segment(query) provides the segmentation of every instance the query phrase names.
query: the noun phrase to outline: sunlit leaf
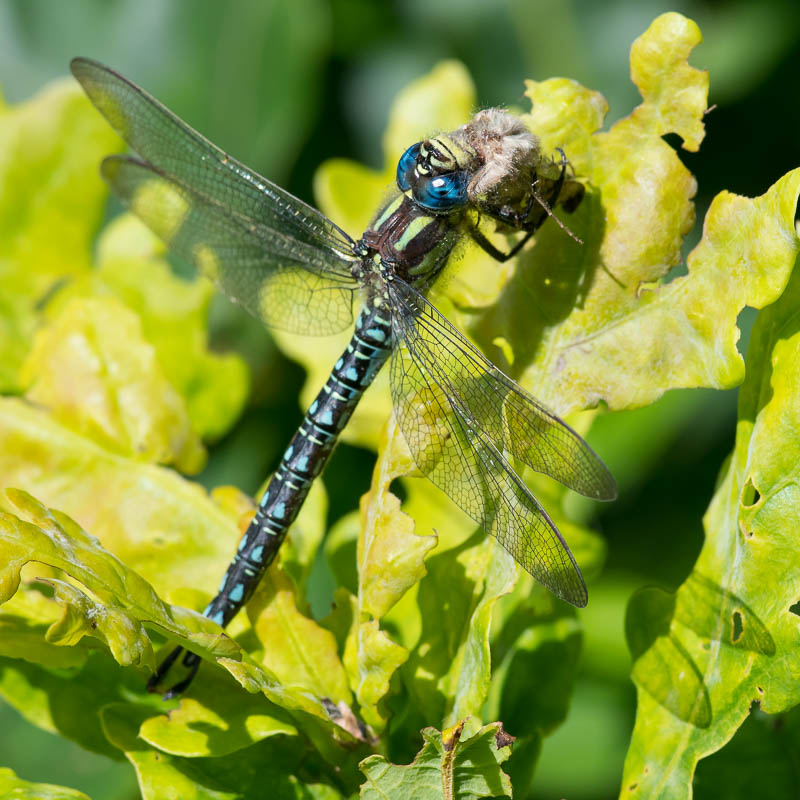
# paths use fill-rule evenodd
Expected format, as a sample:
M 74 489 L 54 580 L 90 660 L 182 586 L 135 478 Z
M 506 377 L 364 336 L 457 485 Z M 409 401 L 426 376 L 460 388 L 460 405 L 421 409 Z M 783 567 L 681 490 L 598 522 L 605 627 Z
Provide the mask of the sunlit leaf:
M 220 670 L 208 670 L 193 684 L 191 694 L 181 699 L 179 707 L 164 713 L 159 709 L 153 709 L 152 715 L 142 719 L 138 733 L 138 737 L 160 751 L 176 756 L 189 757 L 220 757 L 248 747 L 268 737 L 282 734 L 290 736 L 298 734 L 289 714 L 262 696 L 243 692 Z
M 172 471 L 114 454 L 56 422 L 51 416 L 16 398 L 0 398 L 0 486 L 21 486 L 52 507 L 59 508 L 100 539 L 104 547 L 153 584 L 159 594 L 170 600 L 179 596 L 188 604 L 188 593 L 194 593 L 193 605 L 201 609 L 208 600 L 240 536 L 235 519 L 212 501 L 201 487 L 184 480 Z
M 103 155 L 119 146 L 119 140 L 110 128 L 99 118 L 74 82 L 60 81 L 45 89 L 28 102 L 15 106 L 0 105 L 0 276 L 3 289 L 0 298 L 0 388 L 9 392 L 19 389 L 19 369 L 28 351 L 40 312 L 40 304 L 61 281 L 84 273 L 90 268 L 90 244 L 102 212 L 107 192 L 98 173 L 97 164 Z
M 500 766 L 510 755 L 513 738 L 504 731 L 501 723 L 486 725 L 469 737 L 462 723 L 440 732 L 432 727 L 422 731 L 425 744 L 412 763 L 406 766 L 393 765 L 382 756 L 374 755 L 364 760 L 360 766 L 367 779 L 361 789 L 361 800 L 401 800 L 410 796 L 423 800 L 438 800 L 443 797 L 464 800 L 477 800 L 484 797 L 511 796 L 512 791 L 510 782 Z
M 317 717 L 316 725 L 349 740 L 359 734 L 334 723 L 327 704 L 301 687 L 282 686 L 272 672 L 253 661 L 214 623 L 193 611 L 164 603 L 148 583 L 100 545 L 99 541 L 85 532 L 72 520 L 60 512 L 48 509 L 25 492 L 8 489 L 6 495 L 20 517 L 0 510 L 0 543 L 5 563 L 0 575 L 0 603 L 12 596 L 19 586 L 21 568 L 30 561 L 41 562 L 65 572 L 98 598 L 101 603 L 93 603 L 84 593 L 58 583 L 56 601 L 66 606 L 64 616 L 50 627 L 48 634 L 54 641 L 69 647 L 88 634 L 108 644 L 114 656 L 121 664 L 140 663 L 153 667 L 154 660 L 149 640 L 144 633 L 143 624 L 168 634 L 181 645 L 209 659 L 216 659 L 250 691 L 260 690 L 271 701 L 301 715 Z
M 225 658 L 236 655 L 238 648 L 233 642 L 217 632 L 214 625 L 197 613 L 175 606 L 169 607 L 159 599 L 152 587 L 64 514 L 47 508 L 24 491 L 10 489 L 5 491 L 9 503 L 19 516 L 0 510 L 0 543 L 3 555 L 3 566 L 0 572 L 0 603 L 9 599 L 19 588 L 22 567 L 33 560 L 60 569 L 79 582 L 100 599 L 101 603 L 94 603 L 83 593 L 61 581 L 53 583 L 56 601 L 65 607 L 64 615 L 47 629 L 50 641 L 68 646 L 76 643 L 90 631 L 112 645 L 109 636 L 114 636 L 112 651 L 122 664 L 142 661 L 150 667 L 154 663 L 152 649 L 140 623 L 144 621 L 172 634 L 197 641 L 194 645 Z
M 798 683 L 796 593 L 800 572 L 796 543 L 800 450 L 800 314 L 800 272 L 796 268 L 782 297 L 757 317 L 747 355 L 747 377 L 740 393 L 736 445 L 705 518 L 706 541 L 692 573 L 674 597 L 651 594 L 648 602 L 641 598 L 629 613 L 629 640 L 635 660 L 633 674 L 638 690 L 637 720 L 625 768 L 623 795 L 633 797 L 689 797 L 692 775 L 699 759 L 723 746 L 747 717 L 754 702 L 770 714 L 788 710 L 800 702 Z M 722 252 L 729 242 L 719 241 Z
M 214 353 L 209 348 L 207 326 L 209 304 L 215 292 L 207 280 L 199 277 L 189 281 L 174 275 L 164 256 L 165 246 L 134 215 L 124 214 L 116 219 L 103 230 L 97 245 L 97 267 L 59 292 L 46 309 L 50 319 L 73 297 L 112 296 L 139 315 L 143 338 L 153 346 L 157 361 L 173 388 L 182 396 L 194 431 L 201 437 L 213 439 L 225 432 L 240 414 L 247 396 L 249 380 L 245 363 L 237 355 Z
M 86 649 L 75 647 L 62 647 L 45 639 L 48 629 L 62 616 L 63 610 L 42 592 L 43 587 L 40 583 L 29 586 L 21 586 L 17 592 L 0 607 L 0 656 L 15 658 L 23 658 L 34 663 L 46 665 L 58 669 L 81 666 L 86 662 L 87 654 Z
M 222 756 L 201 759 L 180 757 L 155 750 L 137 735 L 147 710 L 121 703 L 106 706 L 102 714 L 103 727 L 110 741 L 125 754 L 136 770 L 143 800 L 156 800 L 167 795 L 188 799 L 253 800 L 264 797 L 268 789 L 269 796 L 283 800 L 336 800 L 342 796 L 329 785 L 300 783 L 294 775 L 302 766 L 307 750 L 293 737 L 271 736 L 257 745 Z
M 0 767 L 0 794 L 10 800 L 89 800 L 88 796 L 82 792 L 49 784 L 37 783 L 30 782 L 17 777 L 11 769 Z
M 630 68 L 644 100 L 630 116 L 614 124 L 608 132 L 591 134 L 600 125 L 605 110 L 600 97 L 562 79 L 528 84 L 528 95 L 535 105 L 529 121 L 548 148 L 563 146 L 579 175 L 589 180 L 589 196 L 566 223 L 586 242 L 582 248 L 567 239 L 559 228 L 544 226 L 535 245 L 519 259 L 516 275 L 480 326 L 481 338 L 490 341 L 502 335 L 515 349 L 514 370 L 522 384 L 560 414 L 604 402 L 613 408 L 636 407 L 654 401 L 669 388 L 706 386 L 730 388 L 743 380 L 743 363 L 736 347 L 738 314 L 745 305 L 760 308 L 776 300 L 786 283 L 798 249 L 793 220 L 800 175 L 792 172 L 763 196 L 752 200 L 723 192 L 712 204 L 704 224 L 704 238 L 688 259 L 688 274 L 664 283 L 668 271 L 679 262 L 682 239 L 694 223 L 695 180 L 662 136 L 673 131 L 682 137 L 686 149 L 696 149 L 701 139 L 708 75 L 687 65 L 688 52 L 701 40 L 696 25 L 675 13 L 659 16 L 632 47 Z
M 365 720 L 378 731 L 386 724 L 385 711 L 378 706 L 388 690 L 391 674 L 407 659 L 408 651 L 393 641 L 379 626 L 380 621 L 425 573 L 424 556 L 436 543 L 436 537 L 415 534 L 413 519 L 400 510 L 399 500 L 389 491 L 390 482 L 412 469 L 406 449 L 389 447 L 384 449 L 376 464 L 370 492 L 361 499 L 361 529 L 357 546 L 358 590 L 354 613 L 356 625 L 346 644 L 345 665 Z M 385 433 L 390 442 L 395 435 L 393 420 Z
M 247 609 L 253 628 L 263 647 L 263 663 L 284 685 L 306 690 L 319 697 L 328 699 L 335 705 L 341 702 L 350 703 L 352 699 L 345 672 L 338 654 L 336 641 L 333 634 L 299 611 L 297 605 L 298 599 L 292 579 L 278 567 L 274 566 L 267 571 Z
M 144 340 L 138 316 L 116 300 L 94 298 L 69 302 L 52 322 L 37 333 L 32 350 L 23 370 L 23 380 L 28 385 L 27 396 L 34 403 L 50 410 L 54 418 L 112 451 L 140 460 L 161 463 L 175 463 L 182 471 L 197 472 L 206 458 L 198 435 L 193 431 L 184 401 L 163 374 L 156 357 L 155 349 Z

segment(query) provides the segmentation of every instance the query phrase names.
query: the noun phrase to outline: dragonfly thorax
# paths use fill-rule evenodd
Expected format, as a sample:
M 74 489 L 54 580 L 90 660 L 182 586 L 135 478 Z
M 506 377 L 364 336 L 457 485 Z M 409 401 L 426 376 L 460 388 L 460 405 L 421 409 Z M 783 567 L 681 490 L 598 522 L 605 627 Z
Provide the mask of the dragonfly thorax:
M 386 280 L 387 276 L 397 276 L 413 285 L 428 284 L 443 267 L 457 239 L 456 232 L 461 216 L 458 212 L 447 215 L 431 213 L 404 192 L 393 197 L 378 213 L 357 244 L 357 249 L 362 255 L 361 264 L 353 270 L 359 272 L 361 281 L 367 284 L 371 280 Z

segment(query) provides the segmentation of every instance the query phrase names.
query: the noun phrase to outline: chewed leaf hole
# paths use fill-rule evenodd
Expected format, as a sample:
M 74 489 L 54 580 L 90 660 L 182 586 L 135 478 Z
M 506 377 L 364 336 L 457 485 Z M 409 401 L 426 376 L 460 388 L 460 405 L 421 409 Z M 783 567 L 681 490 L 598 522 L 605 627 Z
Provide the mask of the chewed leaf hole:
M 797 601 L 789 607 L 789 611 L 794 614 L 798 616 L 800 616 L 800 600 L 798 601 Z
M 748 479 L 742 490 L 741 501 L 743 507 L 750 508 L 758 504 L 761 497 L 760 493 L 753 484 L 751 479 Z
M 743 622 L 741 613 L 738 611 L 734 611 L 732 615 L 732 642 L 736 643 L 741 637 L 743 630 Z

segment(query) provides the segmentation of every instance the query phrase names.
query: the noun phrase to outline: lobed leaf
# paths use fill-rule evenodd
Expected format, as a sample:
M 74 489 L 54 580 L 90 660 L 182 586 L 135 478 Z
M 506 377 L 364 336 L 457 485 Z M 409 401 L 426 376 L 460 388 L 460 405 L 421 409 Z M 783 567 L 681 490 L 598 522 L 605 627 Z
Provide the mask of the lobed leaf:
M 165 246 L 132 214 L 124 214 L 114 220 L 102 231 L 97 244 L 97 263 L 95 269 L 83 275 L 59 292 L 47 309 L 48 318 L 52 320 L 73 297 L 114 297 L 139 316 L 143 338 L 153 346 L 158 364 L 172 386 L 183 397 L 193 430 L 202 438 L 214 439 L 223 434 L 237 419 L 247 398 L 249 378 L 246 365 L 238 355 L 214 353 L 209 348 L 207 327 L 210 302 L 215 293 L 211 283 L 202 277 L 189 281 L 174 275 L 164 256 Z
M 235 655 L 238 649 L 232 641 L 219 634 L 215 626 L 199 614 L 179 607 L 169 607 L 160 600 L 152 586 L 100 545 L 97 539 L 89 535 L 67 516 L 47 508 L 23 490 L 7 489 L 6 497 L 19 516 L 0 510 L 0 544 L 3 554 L 3 566 L 0 570 L 0 604 L 11 597 L 19 587 L 22 567 L 29 562 L 38 561 L 61 570 L 82 584 L 101 600 L 98 604 L 74 587 L 61 581 L 50 581 L 55 591 L 56 602 L 65 606 L 65 614 L 48 628 L 48 637 L 54 642 L 69 645 L 76 643 L 90 631 L 111 645 L 122 664 L 143 662 L 153 666 L 153 653 L 140 622 L 144 621 L 191 643 L 196 648 L 221 656 Z
M 18 490 L 7 490 L 8 499 L 23 517 L 0 511 L 0 541 L 5 563 L 0 573 L 0 603 L 15 593 L 19 585 L 21 568 L 30 561 L 39 561 L 63 571 L 80 583 L 101 601 L 97 604 L 69 584 L 51 581 L 56 589 L 56 601 L 66 606 L 65 615 L 47 631 L 51 641 L 71 646 L 88 634 L 107 643 L 121 664 L 140 663 L 153 667 L 154 662 L 152 650 L 142 623 L 167 633 L 182 646 L 208 659 L 216 659 L 250 691 L 261 690 L 268 699 L 306 719 L 316 717 L 315 725 L 320 726 L 347 741 L 357 734 L 335 723 L 326 701 L 314 695 L 304 687 L 282 686 L 272 672 L 253 661 L 215 624 L 200 614 L 178 606 L 167 606 L 157 595 L 151 585 L 107 551 L 73 521 L 60 512 L 50 510 L 26 493 Z
M 293 737 L 273 736 L 253 746 L 223 756 L 204 758 L 186 758 L 153 750 L 136 735 L 148 711 L 128 704 L 109 704 L 102 712 L 103 727 L 110 741 L 125 754 L 136 770 L 143 800 L 154 800 L 168 796 L 191 800 L 254 800 L 265 797 L 265 787 L 269 787 L 269 796 L 278 800 L 335 800 L 342 796 L 332 786 L 316 783 L 301 783 L 294 775 L 300 768 L 307 753 Z
M 360 791 L 361 800 L 400 800 L 411 795 L 420 800 L 438 800 L 442 798 L 467 800 L 506 795 L 511 797 L 511 783 L 499 765 L 509 757 L 513 740 L 503 729 L 502 722 L 484 726 L 471 735 L 464 735 L 465 723 L 461 723 L 441 732 L 433 728 L 427 728 L 421 732 L 426 742 L 411 764 L 404 766 L 393 765 L 382 756 L 374 755 L 361 762 L 360 768 L 367 778 Z
M 290 577 L 279 567 L 273 566 L 265 574 L 247 608 L 252 627 L 263 647 L 263 664 L 285 686 L 307 691 L 336 705 L 342 702 L 348 705 L 353 701 L 345 670 L 340 660 L 334 635 L 310 618 L 300 613 L 297 606 L 298 598 L 295 587 Z
M 219 757 L 234 753 L 274 735 L 298 736 L 298 730 L 289 713 L 262 696 L 243 692 L 219 670 L 207 670 L 198 678 L 189 695 L 182 698 L 179 706 L 165 713 L 159 708 L 152 708 L 149 715 L 142 714 L 138 737 L 160 752 L 186 758 Z
M 781 299 L 760 313 L 754 326 L 747 355 L 747 376 L 740 393 L 736 445 L 703 521 L 707 537 L 693 572 L 673 596 L 649 593 L 631 602 L 628 627 L 629 644 L 636 659 L 633 672 L 638 698 L 637 718 L 625 767 L 622 794 L 627 797 L 689 797 L 693 773 L 699 759 L 721 748 L 746 719 L 754 703 L 771 714 L 787 710 L 800 703 L 797 676 L 800 666 L 796 654 L 796 588 L 800 575 L 800 565 L 795 544 L 800 478 L 800 393 L 800 270 L 795 269 Z M 767 251 L 774 244 L 764 241 Z
M 743 380 L 743 362 L 736 348 L 738 314 L 745 305 L 760 308 L 776 300 L 786 284 L 798 249 L 793 220 L 800 175 L 792 172 L 763 196 L 752 200 L 723 193 L 714 200 L 704 224 L 704 238 L 688 258 L 688 274 L 665 282 L 669 270 L 679 262 L 682 238 L 693 225 L 695 180 L 662 137 L 671 131 L 682 136 L 686 149 L 696 149 L 701 139 L 708 76 L 685 63 L 690 51 L 701 39 L 693 22 L 671 12 L 658 18 L 632 47 L 631 70 L 644 102 L 605 133 L 594 133 L 605 111 L 601 97 L 567 81 L 529 82 L 527 94 L 535 104 L 529 121 L 547 147 L 564 146 L 578 175 L 590 180 L 590 194 L 567 223 L 585 243 L 580 256 L 559 230 L 545 226 L 537 237 L 537 246 L 520 258 L 515 276 L 478 328 L 482 340 L 491 341 L 500 336 L 509 342 L 515 354 L 514 369 L 523 385 L 561 414 L 605 402 L 612 408 L 635 407 L 652 402 L 670 388 L 705 386 L 728 389 Z
M 51 322 L 37 333 L 30 355 L 23 368 L 22 379 L 27 386 L 27 398 L 36 404 L 49 409 L 53 418 L 110 450 L 138 460 L 161 463 L 175 462 L 178 468 L 188 472 L 198 471 L 205 461 L 205 453 L 198 435 L 193 431 L 184 400 L 167 380 L 158 363 L 155 350 L 143 337 L 139 317 L 112 298 L 72 299 Z
M 3 288 L 0 298 L 0 389 L 11 392 L 19 390 L 19 370 L 27 354 L 40 312 L 39 305 L 62 280 L 85 273 L 90 268 L 90 248 L 93 235 L 102 214 L 106 193 L 96 166 L 105 153 L 118 147 L 119 139 L 96 114 L 85 96 L 73 82 L 58 81 L 28 101 L 13 107 L 0 105 L 0 278 Z
M 353 627 L 347 641 L 345 653 L 345 666 L 366 722 L 379 731 L 386 725 L 386 711 L 378 706 L 389 689 L 389 678 L 408 656 L 408 651 L 391 640 L 379 626 L 380 619 L 388 613 L 425 572 L 424 556 L 436 543 L 436 538 L 419 536 L 414 531 L 413 520 L 401 511 L 399 500 L 388 490 L 392 480 L 408 472 L 411 466 L 408 453 L 404 449 L 387 447 L 380 455 L 375 467 L 370 492 L 361 499 L 361 527 L 357 544 L 358 591 L 353 616 Z M 394 436 L 394 419 L 387 426 L 386 436 L 391 441 Z

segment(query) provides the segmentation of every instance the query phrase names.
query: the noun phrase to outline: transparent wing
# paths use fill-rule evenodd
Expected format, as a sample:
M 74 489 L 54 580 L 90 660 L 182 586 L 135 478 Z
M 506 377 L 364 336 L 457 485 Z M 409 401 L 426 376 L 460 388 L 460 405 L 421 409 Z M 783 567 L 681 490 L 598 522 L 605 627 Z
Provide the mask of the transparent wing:
M 200 135 L 144 91 L 110 69 L 88 59 L 74 59 L 70 68 L 94 104 L 142 159 L 111 158 L 105 162 L 103 172 L 121 198 L 177 251 L 209 274 L 227 294 L 271 325 L 303 333 L 326 333 L 341 330 L 351 322 L 351 292 L 359 286 L 350 273 L 355 257 L 353 240 L 319 212 L 242 165 Z M 262 302 L 266 285 L 281 292 L 276 302 Z M 318 306 L 316 292 L 322 296 Z
M 587 602 L 587 592 L 579 568 L 555 525 L 506 460 L 506 452 L 595 498 L 615 495 L 615 485 L 607 469 L 580 437 L 493 366 L 416 291 L 396 278 L 390 285 L 395 341 L 391 365 L 391 389 L 398 421 L 419 468 L 502 545 L 531 575 L 562 599 L 582 608 Z M 576 457 L 578 466 L 569 461 Z
M 229 297 L 269 325 L 296 333 L 319 335 L 334 333 L 344 329 L 352 322 L 352 289 L 325 273 L 306 269 L 302 245 L 275 231 L 247 225 L 241 218 L 219 213 L 219 209 L 185 187 L 160 174 L 150 165 L 125 156 L 112 156 L 103 161 L 102 172 L 115 194 L 181 257 L 192 263 Z
M 499 452 L 507 452 L 539 472 L 547 475 L 585 496 L 600 500 L 610 500 L 616 497 L 616 485 L 608 469 L 584 440 L 570 427 L 491 363 L 442 315 L 419 292 L 396 278 L 390 285 L 393 316 L 399 333 L 428 377 L 443 389 L 473 426 L 483 431 Z

